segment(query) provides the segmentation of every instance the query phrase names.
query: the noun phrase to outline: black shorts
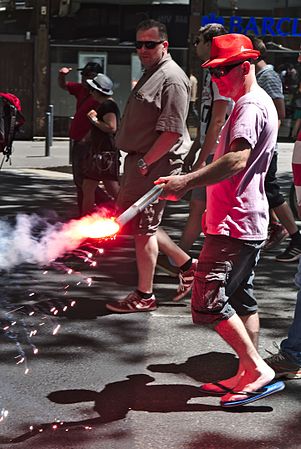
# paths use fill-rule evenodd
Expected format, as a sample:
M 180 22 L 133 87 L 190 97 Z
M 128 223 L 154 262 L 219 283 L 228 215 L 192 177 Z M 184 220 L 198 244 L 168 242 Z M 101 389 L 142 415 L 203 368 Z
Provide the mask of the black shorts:
M 278 156 L 276 152 L 273 155 L 269 168 L 266 175 L 265 182 L 265 190 L 269 205 L 269 208 L 272 209 L 277 207 L 283 204 L 285 200 L 283 196 L 280 192 L 280 187 L 278 183 L 276 172 L 277 172 L 277 160 Z

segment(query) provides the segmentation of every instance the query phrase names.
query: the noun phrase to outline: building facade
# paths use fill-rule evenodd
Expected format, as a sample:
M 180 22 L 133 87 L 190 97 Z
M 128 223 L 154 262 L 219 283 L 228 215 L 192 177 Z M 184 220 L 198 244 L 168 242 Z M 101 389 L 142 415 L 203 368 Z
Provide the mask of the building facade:
M 142 72 L 134 47 L 136 25 L 143 19 L 150 18 L 159 20 L 167 25 L 172 56 L 188 74 L 193 73 L 200 77 L 200 66 L 194 55 L 193 40 L 199 27 L 210 22 L 222 22 L 230 32 L 236 32 L 262 37 L 269 48 L 268 60 L 282 76 L 285 90 L 288 122 L 282 128 L 283 137 L 289 138 L 293 117 L 291 101 L 300 78 L 300 68 L 296 61 L 301 39 L 301 6 L 299 0 L 253 0 L 252 4 L 247 0 L 176 0 L 172 2 L 165 0 L 154 2 L 149 0 L 29 0 L 22 1 L 0 0 L 0 47 L 2 51 L 2 69 L 0 75 L 1 90 L 15 93 L 21 100 L 26 122 L 22 139 L 45 135 L 45 114 L 51 103 L 54 111 L 54 136 L 67 136 L 70 118 L 74 112 L 75 104 L 68 94 L 61 91 L 57 84 L 57 72 L 61 66 L 73 67 L 69 80 L 78 80 L 79 73 L 76 68 L 83 66 L 89 60 L 98 61 L 115 83 L 115 97 L 121 110 L 123 109 L 130 90 Z

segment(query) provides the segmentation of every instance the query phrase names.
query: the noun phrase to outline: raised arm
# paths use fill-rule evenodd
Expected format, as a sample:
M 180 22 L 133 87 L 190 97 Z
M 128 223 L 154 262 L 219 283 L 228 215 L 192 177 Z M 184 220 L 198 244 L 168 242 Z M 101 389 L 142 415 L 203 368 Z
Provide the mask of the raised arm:
M 58 73 L 58 84 L 62 89 L 67 90 L 66 80 L 66 76 L 69 74 L 72 69 L 73 68 L 71 68 L 64 67 L 60 69 Z

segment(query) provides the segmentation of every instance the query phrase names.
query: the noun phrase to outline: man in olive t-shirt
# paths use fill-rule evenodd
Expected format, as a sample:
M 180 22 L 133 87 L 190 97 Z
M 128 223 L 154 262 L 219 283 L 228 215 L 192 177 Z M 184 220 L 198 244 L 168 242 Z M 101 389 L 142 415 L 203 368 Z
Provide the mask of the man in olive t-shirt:
M 190 83 L 188 78 L 181 68 L 174 62 L 168 52 L 167 34 L 165 25 L 153 20 L 146 20 L 138 25 L 136 37 L 136 47 L 139 58 L 145 70 L 143 75 L 130 94 L 116 139 L 117 148 L 127 153 L 117 204 L 121 210 L 128 208 L 139 198 L 152 188 L 154 180 L 160 175 L 180 174 L 183 163 L 183 159 L 190 145 L 190 140 L 186 124 L 190 98 Z M 131 222 L 131 231 L 135 239 L 138 274 L 138 287 L 124 299 L 108 303 L 107 308 L 115 312 L 124 313 L 144 311 L 150 311 L 156 309 L 156 299 L 153 293 L 153 280 L 160 242 L 157 237 L 165 234 L 163 230 L 158 231 L 165 205 L 165 201 L 157 200 L 154 204 L 150 205 Z M 192 264 L 191 258 L 185 253 L 178 257 L 179 266 L 189 269 Z

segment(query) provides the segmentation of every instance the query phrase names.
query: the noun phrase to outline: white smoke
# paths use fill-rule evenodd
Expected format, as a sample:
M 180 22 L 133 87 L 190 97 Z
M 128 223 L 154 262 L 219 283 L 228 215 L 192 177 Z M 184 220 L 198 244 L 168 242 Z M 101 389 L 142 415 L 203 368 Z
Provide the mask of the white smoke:
M 26 263 L 37 264 L 41 266 L 47 265 L 54 260 L 75 249 L 81 244 L 84 238 L 75 232 L 78 221 L 74 220 L 64 224 L 61 223 L 51 224 L 47 220 L 36 215 L 25 215 L 21 214 L 16 216 L 16 223 L 12 225 L 4 221 L 0 221 L 0 270 L 8 270 L 19 264 Z

